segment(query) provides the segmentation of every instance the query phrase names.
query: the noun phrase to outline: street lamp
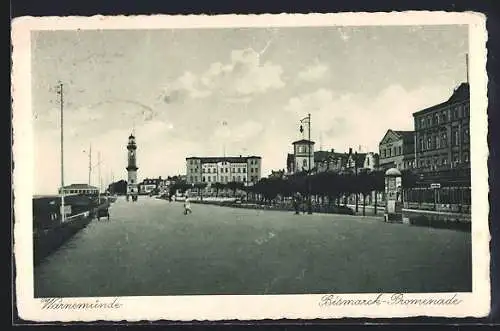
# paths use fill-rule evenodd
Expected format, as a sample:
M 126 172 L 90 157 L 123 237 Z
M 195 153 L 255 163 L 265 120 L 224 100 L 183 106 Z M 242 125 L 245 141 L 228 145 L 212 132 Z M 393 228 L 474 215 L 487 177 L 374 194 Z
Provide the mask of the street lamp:
M 308 192 L 308 214 L 312 214 L 311 190 L 311 184 L 310 175 L 312 170 L 311 163 L 311 154 L 312 150 L 311 145 L 312 147 L 311 138 L 311 114 L 309 113 L 307 117 L 304 118 L 299 122 L 307 124 L 308 130 L 308 167 L 307 172 L 308 178 L 307 176 Z M 303 133 L 303 127 L 301 124 L 300 128 L 300 132 Z

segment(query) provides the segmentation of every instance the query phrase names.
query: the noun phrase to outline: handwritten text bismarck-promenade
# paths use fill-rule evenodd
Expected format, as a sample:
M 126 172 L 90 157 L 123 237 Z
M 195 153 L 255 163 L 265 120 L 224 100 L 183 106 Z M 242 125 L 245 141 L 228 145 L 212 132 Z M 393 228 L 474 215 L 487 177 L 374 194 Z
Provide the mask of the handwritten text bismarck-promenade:
M 46 298 L 41 300 L 42 304 L 42 308 L 47 310 L 51 309 L 56 310 L 82 310 L 105 309 L 118 309 L 122 307 L 122 306 L 117 297 L 111 301 L 105 302 L 98 299 L 91 301 L 70 301 L 60 298 Z
M 319 303 L 320 307 L 337 306 L 362 306 L 385 305 L 395 305 L 410 306 L 414 305 L 421 306 L 446 306 L 457 305 L 462 302 L 456 294 L 445 296 L 418 298 L 413 298 L 410 296 L 399 293 L 389 295 L 383 294 L 379 294 L 370 298 L 357 299 L 344 297 L 339 295 L 329 294 L 322 297 Z

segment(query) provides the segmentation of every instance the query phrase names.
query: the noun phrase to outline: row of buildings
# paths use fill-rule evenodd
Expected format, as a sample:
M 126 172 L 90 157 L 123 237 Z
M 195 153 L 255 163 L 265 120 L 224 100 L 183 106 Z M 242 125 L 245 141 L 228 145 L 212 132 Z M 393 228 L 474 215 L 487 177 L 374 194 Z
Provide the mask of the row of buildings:
M 347 171 L 358 173 L 365 171 L 382 170 L 390 168 L 409 169 L 418 174 L 425 191 L 431 183 L 438 183 L 446 187 L 452 187 L 460 191 L 456 200 L 464 200 L 464 194 L 469 196 L 465 200 L 470 200 L 470 136 L 469 132 L 470 104 L 469 83 L 462 83 L 453 92 L 449 99 L 439 104 L 413 113 L 414 130 L 408 132 L 390 128 L 381 139 L 378 152 L 365 152 L 349 150 L 345 152 L 338 152 L 333 149 L 314 151 L 314 141 L 304 139 L 293 142 L 293 153 L 287 154 L 286 169 L 271 172 L 270 176 L 284 177 L 298 172 Z M 180 180 L 192 185 L 199 184 L 206 184 L 207 190 L 211 190 L 214 183 L 226 184 L 232 182 L 240 183 L 245 186 L 251 186 L 261 179 L 262 158 L 258 156 L 241 156 L 234 157 L 202 157 L 192 156 L 186 158 L 186 173 L 182 177 L 178 176 L 163 178 L 146 178 L 135 187 L 139 194 L 147 194 L 154 191 L 162 193 L 173 182 Z M 134 149 L 130 148 L 136 141 L 132 141 L 129 146 L 129 185 L 135 186 L 136 172 Z M 435 199 L 434 193 L 419 191 L 415 199 L 420 199 L 421 195 Z M 415 192 L 406 192 L 411 197 Z
M 324 151 L 314 151 L 314 142 L 304 139 L 293 142 L 293 152 L 287 155 L 287 169 L 286 173 L 291 174 L 302 171 L 320 171 L 367 170 L 397 168 L 401 170 L 408 169 L 414 169 L 421 172 L 429 172 L 462 168 L 463 169 L 470 168 L 470 143 L 469 122 L 470 116 L 469 109 L 470 105 L 469 88 L 468 83 L 462 83 L 445 102 L 413 113 L 414 125 L 414 131 L 401 131 L 393 129 L 389 129 L 380 141 L 378 153 L 372 152 L 365 153 L 353 152 L 350 148 L 348 152 Z
M 373 170 L 386 170 L 390 168 L 412 171 L 418 178 L 416 185 L 404 191 L 405 206 L 438 210 L 463 211 L 470 210 L 471 191 L 470 162 L 470 92 L 468 83 L 461 83 L 448 99 L 441 103 L 413 113 L 414 130 L 408 131 L 389 129 L 380 141 L 378 153 L 373 152 L 363 153 L 350 151 L 342 153 L 334 151 L 314 151 L 314 142 L 304 139 L 293 142 L 293 152 L 287 155 L 287 170 L 273 172 L 272 176 L 283 176 L 303 171 L 319 172 L 324 171 L 350 171 L 356 173 Z
M 401 169 L 418 169 L 424 171 L 435 171 L 453 169 L 461 167 L 469 167 L 470 157 L 470 134 L 469 130 L 470 112 L 470 95 L 468 83 L 462 83 L 453 93 L 449 99 L 442 103 L 413 113 L 414 125 L 414 131 L 406 131 L 388 130 L 379 145 L 380 159 L 380 166 L 384 168 L 393 167 Z

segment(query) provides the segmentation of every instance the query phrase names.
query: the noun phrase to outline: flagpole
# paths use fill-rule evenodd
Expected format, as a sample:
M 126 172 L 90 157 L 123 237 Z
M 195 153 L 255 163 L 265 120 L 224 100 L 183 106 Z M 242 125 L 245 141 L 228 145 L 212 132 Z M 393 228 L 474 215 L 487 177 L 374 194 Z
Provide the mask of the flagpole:
M 469 83 L 469 57 L 467 52 L 466 55 L 466 82 Z
M 308 131 L 309 149 L 308 147 L 309 155 L 309 174 L 311 175 L 312 168 L 311 163 L 312 146 L 311 137 L 311 115 L 309 112 L 308 117 Z M 308 186 L 308 192 L 309 190 L 308 199 L 308 214 L 312 214 L 312 210 L 311 191 L 311 180 L 309 177 Z

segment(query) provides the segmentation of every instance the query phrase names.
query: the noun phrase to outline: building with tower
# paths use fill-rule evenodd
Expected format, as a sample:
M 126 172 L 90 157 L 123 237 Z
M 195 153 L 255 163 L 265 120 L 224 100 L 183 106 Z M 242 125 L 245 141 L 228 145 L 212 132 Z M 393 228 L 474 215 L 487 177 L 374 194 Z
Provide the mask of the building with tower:
M 294 173 L 303 171 L 307 171 L 311 170 L 314 166 L 314 142 L 310 140 L 303 139 L 293 142 L 292 144 L 294 148 L 293 155 L 289 160 L 288 169 L 290 173 Z M 294 160 L 291 162 L 289 161 Z
M 128 164 L 126 168 L 128 173 L 127 190 L 127 198 L 132 197 L 136 201 L 138 193 L 137 172 L 138 169 L 136 161 L 136 155 L 137 147 L 134 135 L 132 133 L 129 137 L 127 146 L 128 158 Z

